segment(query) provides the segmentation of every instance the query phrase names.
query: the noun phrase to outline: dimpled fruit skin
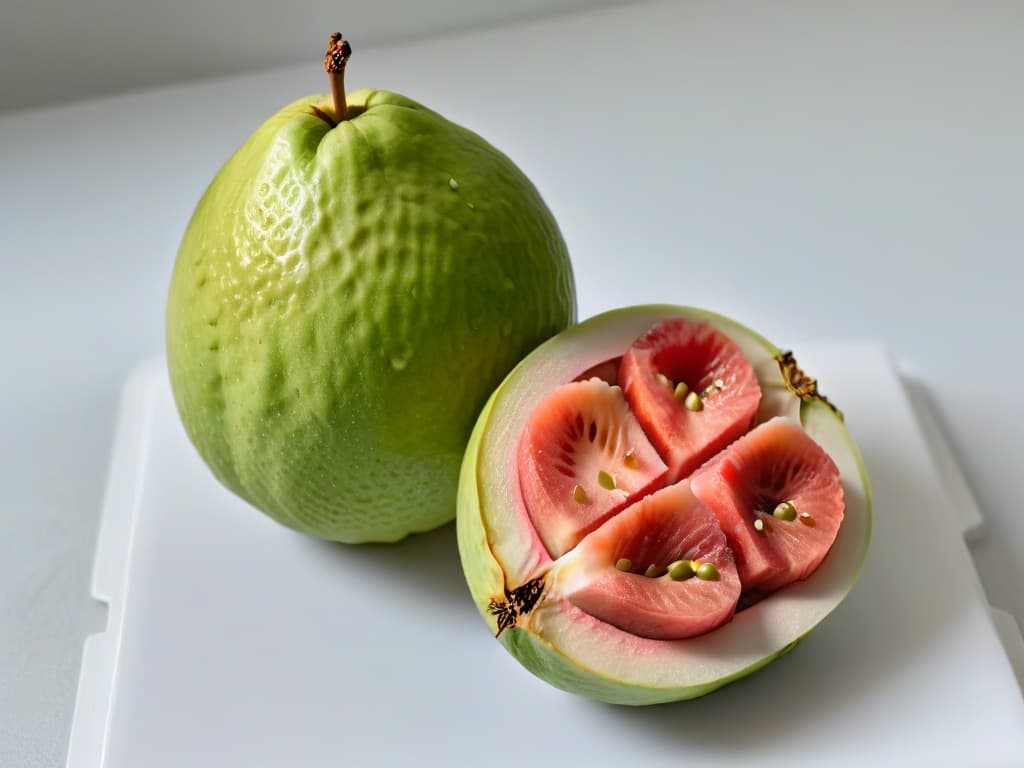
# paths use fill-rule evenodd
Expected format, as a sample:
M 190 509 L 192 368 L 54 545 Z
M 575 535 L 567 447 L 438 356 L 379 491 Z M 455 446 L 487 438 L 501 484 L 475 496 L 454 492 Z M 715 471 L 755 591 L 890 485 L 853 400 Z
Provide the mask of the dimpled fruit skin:
M 403 96 L 383 91 L 359 91 L 349 96 L 350 119 L 333 128 L 312 107 L 331 112 L 328 96 L 310 96 L 287 106 L 258 129 L 225 165 L 203 196 L 184 235 L 172 277 L 167 310 L 167 354 L 173 392 L 184 426 L 200 454 L 225 485 L 283 524 L 329 539 L 348 542 L 391 541 L 440 525 L 454 517 L 459 464 L 478 411 L 505 374 L 533 347 L 576 321 L 574 282 L 567 251 L 554 219 L 534 187 L 510 160 L 477 136 Z

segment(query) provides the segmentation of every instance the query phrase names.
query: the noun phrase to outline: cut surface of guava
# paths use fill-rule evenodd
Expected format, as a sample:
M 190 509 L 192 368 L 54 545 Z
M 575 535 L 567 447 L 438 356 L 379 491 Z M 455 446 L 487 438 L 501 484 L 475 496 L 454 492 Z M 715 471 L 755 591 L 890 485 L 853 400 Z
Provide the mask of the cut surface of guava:
M 757 427 L 736 441 L 706 466 L 696 472 L 691 480 L 694 493 L 714 511 L 734 552 L 744 589 L 768 592 L 809 576 L 827 555 L 843 519 L 843 491 L 836 466 L 829 457 L 799 425 L 784 418 L 778 417 Z M 791 505 L 784 516 L 776 515 L 776 509 L 785 504 Z
M 557 587 L 571 603 L 590 615 L 640 637 L 659 639 L 677 639 L 703 634 L 727 621 L 735 610 L 740 593 L 740 582 L 733 556 L 715 515 L 695 498 L 686 480 L 652 493 L 621 512 L 584 539 L 561 565 L 556 579 Z M 696 574 L 705 563 L 714 566 L 714 578 L 701 578 Z M 646 575 L 645 570 L 655 568 L 657 575 Z
M 552 338 L 524 359 L 493 394 L 478 420 L 462 464 L 457 521 L 460 556 L 472 595 L 493 633 L 525 667 L 556 686 L 605 701 L 628 704 L 656 703 L 701 696 L 766 664 L 788 650 L 832 611 L 852 587 L 867 552 L 871 527 L 869 484 L 858 453 L 837 410 L 817 393 L 816 383 L 801 372 L 793 359 L 741 324 L 703 310 L 670 306 L 648 306 L 615 311 L 588 320 Z M 832 462 L 844 512 L 835 539 L 816 569 L 790 568 L 798 580 L 755 602 L 741 600 L 742 573 L 734 564 L 734 550 L 713 509 L 685 480 L 670 485 L 666 474 L 650 492 L 612 512 L 564 552 L 549 554 L 528 511 L 522 484 L 521 443 L 528 424 L 551 393 L 571 382 L 622 381 L 631 346 L 654 329 L 676 326 L 700 327 L 727 340 L 720 348 L 742 357 L 728 364 L 753 376 L 758 398 L 743 406 L 743 429 L 709 459 L 710 468 L 748 433 L 751 457 L 772 454 L 757 442 L 758 433 L 786 448 L 779 423 L 809 437 Z M 695 576 L 674 581 L 661 571 L 677 560 L 715 561 L 718 578 L 698 583 Z M 804 466 L 790 456 L 796 449 L 760 469 L 781 472 L 781 486 L 798 508 L 807 502 L 795 478 L 785 475 L 785 466 Z M 662 374 L 700 378 L 680 369 Z
M 708 323 L 678 317 L 658 323 L 637 339 L 625 352 L 619 370 L 619 382 L 633 412 L 668 465 L 670 482 L 686 477 L 706 460 L 747 430 L 758 408 L 761 392 L 752 366 L 732 340 Z
M 666 468 L 628 408 L 620 388 L 595 377 L 591 380 L 565 384 L 547 396 L 531 415 L 524 431 L 519 450 L 519 477 L 526 509 L 549 553 L 555 558 L 567 551 L 610 515 L 650 489 L 664 475 Z

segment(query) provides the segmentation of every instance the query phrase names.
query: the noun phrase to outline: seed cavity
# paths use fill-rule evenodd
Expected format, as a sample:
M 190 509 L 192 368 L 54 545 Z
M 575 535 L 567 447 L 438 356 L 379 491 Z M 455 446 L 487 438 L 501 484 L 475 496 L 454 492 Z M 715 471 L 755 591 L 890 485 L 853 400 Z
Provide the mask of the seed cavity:
M 667 571 L 670 578 L 674 581 L 679 581 L 686 580 L 693 577 L 696 573 L 691 560 L 677 560 L 668 566 Z
M 695 392 L 691 392 L 685 397 L 684 405 L 687 409 L 693 412 L 697 412 L 703 410 L 703 400 L 699 394 Z
M 652 578 L 657 578 L 667 573 L 667 568 L 653 563 L 647 567 L 644 573 L 645 576 Z
M 615 566 L 619 571 L 628 572 L 632 571 L 632 561 L 627 558 L 619 558 L 616 563 Z
M 675 386 L 673 394 L 675 399 L 678 401 L 684 401 L 689 391 L 689 387 L 684 381 L 680 381 Z
M 572 491 L 572 496 L 575 501 L 580 504 L 585 504 L 588 500 L 587 494 L 581 485 L 576 484 Z
M 615 477 L 602 469 L 598 474 L 598 482 L 601 487 L 607 490 L 614 490 L 616 487 L 616 482 Z
M 790 501 L 785 501 L 778 504 L 773 511 L 773 517 L 780 520 L 787 521 L 792 521 L 796 519 L 797 513 L 795 506 Z
M 718 580 L 720 576 L 719 572 L 714 564 L 709 562 L 705 562 L 700 564 L 696 571 L 696 574 L 699 579 L 706 581 Z

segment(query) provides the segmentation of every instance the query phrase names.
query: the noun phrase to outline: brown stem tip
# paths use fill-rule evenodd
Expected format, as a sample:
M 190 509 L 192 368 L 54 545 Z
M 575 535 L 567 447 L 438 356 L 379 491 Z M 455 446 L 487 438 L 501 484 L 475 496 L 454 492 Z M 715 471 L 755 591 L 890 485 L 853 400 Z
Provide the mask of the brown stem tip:
M 352 53 L 349 41 L 345 40 L 340 32 L 335 32 L 330 35 L 329 42 L 324 59 L 324 64 L 326 72 L 330 74 L 336 74 L 343 73 L 346 65 Z
M 349 42 L 345 40 L 340 32 L 331 33 L 324 59 L 324 67 L 329 76 L 335 114 L 339 122 L 346 119 L 347 111 L 344 83 L 344 76 L 345 68 L 352 52 Z

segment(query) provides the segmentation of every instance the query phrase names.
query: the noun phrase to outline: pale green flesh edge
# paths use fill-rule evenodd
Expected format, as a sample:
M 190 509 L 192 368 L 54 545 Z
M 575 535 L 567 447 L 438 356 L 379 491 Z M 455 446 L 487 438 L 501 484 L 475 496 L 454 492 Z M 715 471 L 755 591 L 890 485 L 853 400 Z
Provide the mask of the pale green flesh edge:
M 872 529 L 870 485 L 863 461 L 841 418 L 822 402 L 803 402 L 786 390 L 791 403 L 773 406 L 770 411 L 789 411 L 833 457 L 839 467 L 847 499 L 847 515 L 835 550 L 845 535 L 843 563 L 829 556 L 816 574 L 740 614 L 731 623 L 700 638 L 664 643 L 666 665 L 678 663 L 680 648 L 727 646 L 759 615 L 773 625 L 787 625 L 756 654 L 744 653 L 742 663 L 718 665 L 702 679 L 687 679 L 688 669 L 659 669 L 657 675 L 614 677 L 596 668 L 601 664 L 583 662 L 571 648 L 561 648 L 549 638 L 551 624 L 570 625 L 559 606 L 536 610 L 523 625 L 504 631 L 500 636 L 504 646 L 532 672 L 553 685 L 611 703 L 639 705 L 695 698 L 749 674 L 788 651 L 833 610 L 851 590 L 866 558 Z M 513 370 L 487 403 L 478 420 L 465 455 L 460 481 L 457 523 L 460 555 L 472 594 L 492 633 L 497 633 L 496 619 L 487 610 L 491 599 L 551 565 L 528 561 L 525 571 L 510 576 L 506 586 L 506 571 L 524 568 L 503 568 L 495 551 L 495 532 L 486 519 L 496 503 L 510 504 L 506 488 L 491 487 L 499 474 L 484 467 L 484 456 L 495 448 L 488 440 L 502 426 L 517 434 L 517 425 L 491 425 L 494 412 L 504 415 L 509 395 L 524 380 L 531 380 L 537 358 L 549 357 L 568 340 L 582 341 L 581 350 L 592 344 L 597 350 L 594 358 L 574 359 L 572 368 L 563 363 L 565 381 L 609 357 L 601 351 L 600 340 L 623 325 L 642 328 L 637 335 L 663 318 L 680 315 L 709 322 L 737 342 L 752 361 L 767 396 L 780 396 L 781 375 L 763 367 L 764 360 L 773 360 L 780 352 L 764 338 L 729 319 L 693 307 L 647 306 L 614 311 L 591 318 L 549 341 Z M 825 600 L 818 595 L 820 610 L 803 624 L 786 613 L 786 601 L 800 601 L 802 592 L 812 596 L 824 581 Z M 548 626 L 537 627 L 534 616 L 556 616 Z M 503 541 L 505 550 L 514 549 L 516 542 Z M 530 547 L 521 540 L 517 546 Z

